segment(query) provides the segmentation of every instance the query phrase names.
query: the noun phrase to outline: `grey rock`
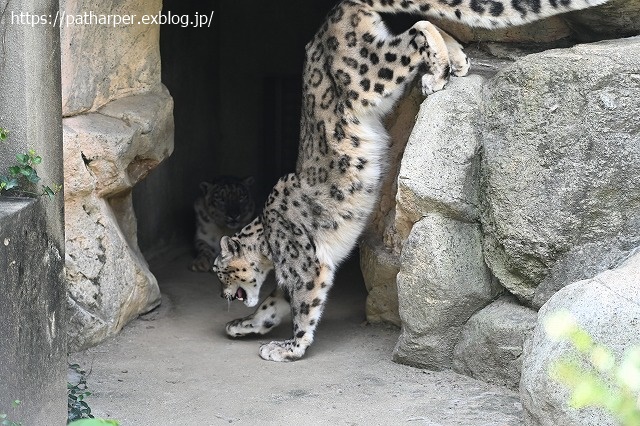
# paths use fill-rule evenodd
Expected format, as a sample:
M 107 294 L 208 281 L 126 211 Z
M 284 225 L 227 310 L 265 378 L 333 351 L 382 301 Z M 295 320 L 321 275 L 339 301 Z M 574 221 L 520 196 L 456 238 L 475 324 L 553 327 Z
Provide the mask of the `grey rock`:
M 640 36 L 549 51 L 524 57 L 502 71 L 486 85 L 482 175 L 482 216 L 485 257 L 493 272 L 507 289 L 528 305 L 540 305 L 552 292 L 568 283 L 580 280 L 613 264 L 640 243 L 640 122 L 637 117 L 640 101 Z M 544 281 L 540 291 L 535 290 Z
M 482 257 L 480 228 L 478 222 L 478 161 L 479 139 L 474 125 L 479 116 L 482 88 L 485 77 L 478 75 L 471 75 L 465 78 L 454 78 L 444 91 L 433 94 L 423 102 L 413 131 L 406 148 L 399 173 L 395 228 L 403 242 L 397 278 L 398 297 L 402 331 L 393 356 L 395 361 L 428 368 L 441 369 L 451 367 L 453 349 L 459 338 L 462 327 L 472 314 L 490 302 L 498 292 Z
M 481 236 L 478 224 L 461 222 L 436 213 L 430 213 L 414 225 L 402 251 L 400 271 L 397 278 L 398 294 L 402 331 L 393 354 L 394 361 L 416 366 L 437 369 L 450 368 L 455 344 L 459 340 L 462 327 L 472 314 L 488 304 L 497 293 L 488 270 L 481 257 Z
M 579 281 L 564 288 L 558 292 L 541 308 L 534 334 L 525 347 L 520 392 L 525 412 L 526 425 L 602 426 L 619 424 L 609 414 L 599 409 L 588 409 L 578 410 L 568 407 L 569 391 L 562 385 L 551 379 L 548 372 L 550 365 L 562 358 L 576 358 L 576 351 L 568 342 L 556 342 L 548 336 L 543 325 L 550 316 L 561 310 L 568 310 L 575 318 L 580 326 L 588 332 L 597 343 L 609 346 L 618 360 L 622 359 L 624 352 L 640 341 L 640 250 L 636 250 L 628 259 L 615 269 L 602 272 L 591 279 Z
M 525 340 L 535 327 L 538 312 L 523 306 L 519 305 L 513 296 L 508 295 L 502 297 L 472 316 L 463 328 L 460 340 L 455 348 L 453 366 L 455 371 L 489 383 L 508 387 L 517 391 L 520 382 L 523 347 Z
M 601 38 L 606 36 L 618 38 L 632 36 L 640 34 L 640 2 L 636 0 L 610 0 L 608 3 L 576 12 L 569 13 L 565 15 L 565 22 L 580 36 L 587 41 L 594 41 L 595 38 Z
M 424 102 L 417 117 L 415 126 L 404 153 L 398 179 L 398 192 L 397 196 L 398 210 L 397 226 L 402 234 L 408 235 L 410 228 L 403 230 L 402 223 L 414 223 L 427 212 L 437 212 L 467 222 L 478 221 L 478 173 L 479 163 L 477 155 L 480 145 L 477 130 L 474 126 L 478 118 L 484 78 L 476 73 L 463 78 L 453 78 L 445 90 L 430 96 Z

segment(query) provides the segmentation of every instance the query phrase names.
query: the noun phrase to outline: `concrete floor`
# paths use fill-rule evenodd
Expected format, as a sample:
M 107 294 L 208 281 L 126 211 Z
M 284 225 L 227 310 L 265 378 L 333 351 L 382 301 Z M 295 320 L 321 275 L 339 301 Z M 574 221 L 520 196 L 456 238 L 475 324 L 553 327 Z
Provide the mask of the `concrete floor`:
M 229 320 L 249 314 L 251 310 L 238 302 L 229 305 L 219 295 L 219 285 L 213 275 L 193 273 L 187 270 L 190 259 L 186 254 L 168 258 L 152 267 L 159 281 L 163 296 L 163 306 L 128 325 L 119 336 L 101 345 L 69 357 L 88 371 L 88 385 L 93 394 L 87 400 L 96 417 L 119 419 L 122 425 L 276 425 L 293 424 L 316 425 L 413 425 L 446 426 L 521 425 L 521 407 L 516 393 L 450 372 L 432 372 L 395 364 L 391 360 L 391 354 L 400 330 L 392 327 L 366 324 L 364 313 L 365 292 L 357 265 L 352 262 L 340 271 L 315 341 L 302 360 L 290 364 L 262 361 L 257 354 L 261 342 L 290 337 L 290 324 L 282 325 L 269 336 L 232 340 L 224 335 L 224 324 Z

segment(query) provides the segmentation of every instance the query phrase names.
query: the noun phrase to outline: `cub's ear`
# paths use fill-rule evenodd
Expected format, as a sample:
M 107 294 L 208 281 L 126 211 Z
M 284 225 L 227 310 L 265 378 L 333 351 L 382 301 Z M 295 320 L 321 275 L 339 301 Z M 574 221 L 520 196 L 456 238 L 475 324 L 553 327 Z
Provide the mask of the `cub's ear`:
M 252 186 L 255 182 L 255 180 L 253 176 L 248 176 L 250 177 L 247 177 L 242 181 L 244 185 L 248 186 Z
M 231 237 L 223 236 L 220 241 L 221 251 L 220 255 L 223 259 L 227 259 L 240 254 L 241 247 L 239 242 Z
M 202 192 L 202 193 L 206 195 L 213 186 L 211 183 L 207 182 L 201 182 L 199 185 L 199 187 Z

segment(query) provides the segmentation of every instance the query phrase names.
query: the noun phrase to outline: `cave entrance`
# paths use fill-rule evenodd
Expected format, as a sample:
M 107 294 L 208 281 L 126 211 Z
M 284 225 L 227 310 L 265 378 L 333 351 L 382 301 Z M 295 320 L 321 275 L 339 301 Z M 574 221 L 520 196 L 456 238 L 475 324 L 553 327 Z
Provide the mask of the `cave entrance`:
M 211 0 L 205 2 L 192 0 L 169 0 L 164 2 L 163 13 L 181 16 L 203 14 L 213 16 L 213 22 L 205 28 L 184 27 L 172 23 L 161 26 L 162 80 L 174 98 L 175 148 L 172 156 L 134 189 L 134 203 L 138 220 L 139 245 L 144 254 L 151 258 L 168 246 L 191 244 L 195 228 L 192 204 L 199 193 L 199 183 L 221 175 L 244 177 L 252 175 L 255 179 L 254 189 L 257 209 L 279 177 L 294 170 L 298 143 L 302 69 L 305 46 L 337 0 L 287 0 L 276 3 L 258 2 L 251 3 Z

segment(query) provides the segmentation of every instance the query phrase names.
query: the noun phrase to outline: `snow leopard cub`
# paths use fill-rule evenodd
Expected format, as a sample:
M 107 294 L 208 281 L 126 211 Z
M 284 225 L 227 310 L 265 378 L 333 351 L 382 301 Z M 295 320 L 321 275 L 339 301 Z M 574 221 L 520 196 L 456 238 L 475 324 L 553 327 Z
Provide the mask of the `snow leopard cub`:
M 215 258 L 220 254 L 220 239 L 225 235 L 230 236 L 248 223 L 255 213 L 255 205 L 250 188 L 254 182 L 254 177 L 248 177 L 244 179 L 227 176 L 215 178 L 212 182 L 200 182 L 200 188 L 203 194 L 195 200 L 194 206 L 196 217 L 196 225 L 195 246 L 197 254 L 191 265 L 191 270 L 200 272 L 211 271 Z

